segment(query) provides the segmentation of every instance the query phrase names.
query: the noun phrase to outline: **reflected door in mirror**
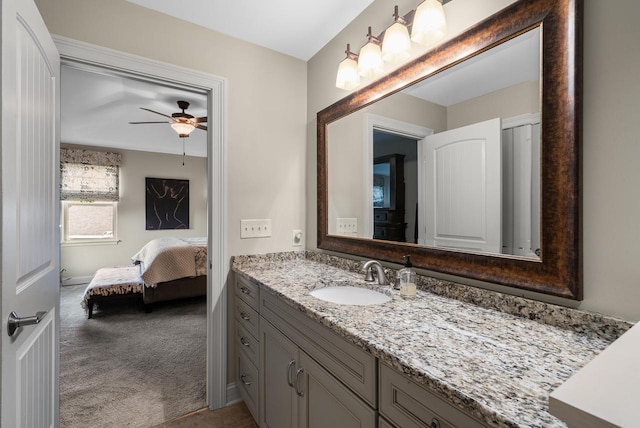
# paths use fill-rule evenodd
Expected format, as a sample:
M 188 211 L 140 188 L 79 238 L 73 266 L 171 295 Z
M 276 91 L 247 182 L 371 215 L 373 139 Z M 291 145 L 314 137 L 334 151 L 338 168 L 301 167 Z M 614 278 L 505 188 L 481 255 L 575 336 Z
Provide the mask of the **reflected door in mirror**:
M 373 197 L 374 219 L 374 239 L 390 240 L 400 242 L 406 242 L 405 204 L 404 155 L 400 154 L 394 154 L 374 158 L 373 171 Z

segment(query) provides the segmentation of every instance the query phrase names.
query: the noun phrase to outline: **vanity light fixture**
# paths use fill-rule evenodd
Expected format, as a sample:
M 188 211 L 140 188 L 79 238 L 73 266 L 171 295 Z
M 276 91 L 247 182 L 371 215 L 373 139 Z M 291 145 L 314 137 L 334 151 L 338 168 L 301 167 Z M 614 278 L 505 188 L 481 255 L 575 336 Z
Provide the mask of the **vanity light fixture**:
M 367 35 L 368 41 L 361 49 L 358 58 L 358 70 L 360 75 L 366 78 L 371 78 L 376 77 L 382 74 L 384 70 L 384 62 L 383 62 L 379 39 L 372 35 L 371 27 L 368 27 L 368 33 Z
M 178 120 L 173 122 L 170 125 L 174 131 L 178 134 L 180 138 L 187 138 L 191 132 L 195 129 L 195 126 L 187 120 L 182 121 Z
M 358 55 L 350 51 L 350 44 L 347 44 L 346 57 L 339 65 L 336 81 L 336 87 L 341 89 L 350 90 L 356 88 L 360 83 L 360 76 L 358 70 Z
M 384 61 L 397 66 L 411 57 L 411 41 L 426 46 L 432 45 L 446 35 L 447 28 L 443 5 L 452 0 L 424 0 L 417 8 L 403 16 L 399 16 L 397 4 L 394 9 L 394 23 L 377 37 L 373 36 L 369 27 L 367 37 L 367 42 L 361 49 L 359 55 L 354 54 L 347 45 L 346 57 L 339 65 L 336 83 L 336 87 L 347 90 L 355 89 L 360 83 L 360 76 L 367 78 L 376 78 L 384 73 Z M 411 35 L 408 33 L 411 27 Z
M 411 54 L 411 41 L 407 25 L 408 21 L 403 17 L 398 14 L 398 7 L 396 4 L 394 11 L 394 23 L 385 31 L 382 46 L 382 56 L 383 60 L 392 64 L 399 64 L 409 58 Z
M 411 33 L 411 40 L 421 45 L 428 46 L 443 38 L 447 30 L 446 20 L 442 3 L 438 0 L 426 0 L 418 6 L 415 13 Z

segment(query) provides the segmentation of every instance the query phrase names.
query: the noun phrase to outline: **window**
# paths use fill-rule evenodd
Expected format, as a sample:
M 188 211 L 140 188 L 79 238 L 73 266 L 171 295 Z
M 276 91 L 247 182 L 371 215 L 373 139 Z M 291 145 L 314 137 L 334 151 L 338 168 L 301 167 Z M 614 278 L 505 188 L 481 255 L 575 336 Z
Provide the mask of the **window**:
M 62 229 L 62 243 L 67 244 L 117 242 L 117 203 L 119 199 L 119 167 L 121 163 L 121 155 L 116 153 L 100 152 L 85 150 L 62 148 L 60 153 L 61 169 L 61 186 L 60 197 L 62 201 L 62 211 L 61 215 Z
M 63 201 L 62 208 L 63 229 L 62 232 L 63 243 L 113 242 L 117 242 L 117 202 L 91 202 Z

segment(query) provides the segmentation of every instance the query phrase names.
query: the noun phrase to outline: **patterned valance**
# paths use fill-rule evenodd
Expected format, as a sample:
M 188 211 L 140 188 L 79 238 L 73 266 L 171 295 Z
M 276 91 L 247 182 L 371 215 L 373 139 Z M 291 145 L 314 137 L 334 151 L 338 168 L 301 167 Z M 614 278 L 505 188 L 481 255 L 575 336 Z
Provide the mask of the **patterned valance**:
M 105 152 L 68 148 L 60 148 L 60 163 L 72 163 L 88 165 L 111 166 L 121 166 L 122 160 L 122 155 L 119 153 Z
M 61 200 L 86 201 L 119 201 L 119 166 L 121 162 L 121 154 L 115 153 L 63 148 L 60 155 L 61 167 L 61 187 L 60 196 Z

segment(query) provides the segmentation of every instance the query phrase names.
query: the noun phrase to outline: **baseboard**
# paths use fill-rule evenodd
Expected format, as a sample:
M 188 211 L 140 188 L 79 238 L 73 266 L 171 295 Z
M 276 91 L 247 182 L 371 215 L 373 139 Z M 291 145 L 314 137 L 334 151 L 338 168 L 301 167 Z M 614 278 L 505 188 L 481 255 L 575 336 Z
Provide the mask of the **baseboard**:
M 87 284 L 92 280 L 93 276 L 80 276 L 76 277 L 66 277 L 61 280 L 61 285 L 63 286 L 67 286 L 83 284 Z
M 228 406 L 236 403 L 242 401 L 242 397 L 240 395 L 239 390 L 236 384 L 237 383 L 229 383 L 231 384 L 227 384 L 226 391 L 226 405 Z

